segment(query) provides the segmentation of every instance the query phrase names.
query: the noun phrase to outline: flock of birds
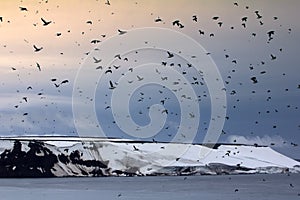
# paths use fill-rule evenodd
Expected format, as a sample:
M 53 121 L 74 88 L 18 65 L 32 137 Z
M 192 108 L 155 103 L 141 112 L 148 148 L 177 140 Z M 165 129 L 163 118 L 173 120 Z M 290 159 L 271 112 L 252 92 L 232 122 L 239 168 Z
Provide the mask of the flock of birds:
M 205 83 L 200 74 L 196 74 L 192 75 L 188 74 L 190 72 L 191 64 L 187 63 L 185 65 L 181 63 L 170 62 L 170 60 L 174 59 L 174 53 L 169 51 L 166 52 L 164 52 L 166 61 L 165 60 L 160 63 L 164 66 L 170 66 L 180 70 L 183 75 L 190 77 L 191 84 L 195 87 L 205 86 Z M 239 64 L 239 60 L 230 55 L 224 49 L 224 59 L 232 64 L 232 68 L 229 75 L 226 77 L 224 82 L 227 87 L 226 90 L 228 95 L 233 96 L 238 96 L 239 91 L 230 85 Z M 123 67 L 121 65 L 114 65 L 105 69 L 101 64 L 101 58 L 93 57 L 94 64 L 97 65 L 94 70 L 105 70 L 105 75 L 111 75 Z M 279 56 L 269 52 L 268 58 L 249 65 L 249 71 L 255 71 L 256 66 L 263 66 L 269 63 L 277 60 Z M 187 27 L 183 21 L 176 19 L 170 22 L 166 22 L 161 17 L 157 17 L 152 20 L 156 24 L 167 23 L 175 28 L 182 29 Z M 50 82 L 53 87 L 58 89 L 63 86 L 71 82 L 67 79 L 60 80 L 57 78 L 51 77 Z M 197 29 L 198 36 L 206 39 L 216 37 L 217 33 L 209 32 L 202 29 Z M 247 81 L 255 85 L 260 83 L 260 76 L 266 74 L 266 70 L 259 71 L 259 76 L 255 75 L 251 75 Z M 163 98 L 165 91 L 163 87 L 158 89 L 159 102 L 165 106 L 170 99 L 167 95 Z M 259 25 L 263 27 L 265 24 L 263 14 L 259 10 L 254 10 L 253 14 Z M 266 40 L 267 45 L 273 41 L 278 31 L 272 29 L 265 32 Z M 212 16 L 210 20 L 221 28 L 225 28 L 225 22 L 221 20 L 222 16 Z M 152 94 L 145 94 L 145 91 L 140 91 L 137 101 L 138 103 L 151 99 Z M 246 30 L 250 16 L 241 16 L 239 25 Z M 22 103 L 30 103 L 30 97 L 26 96 L 22 96 L 21 100 L 18 100 L 19 104 L 15 104 L 13 108 L 18 109 Z M 51 26 L 53 21 L 41 16 L 40 21 L 43 27 Z M 32 44 L 32 51 L 37 54 L 45 49 L 44 47 L 36 44 Z M 108 91 L 113 90 L 118 86 L 116 81 L 108 80 Z M 93 39 L 89 42 L 96 45 L 100 43 L 102 39 L 106 38 L 106 34 L 102 34 L 100 39 Z M 173 110 L 162 110 L 162 112 L 168 115 L 173 115 L 177 117 L 179 113 Z M 35 62 L 35 66 L 37 71 L 42 73 L 45 66 L 41 65 L 39 62 Z M 197 24 L 200 20 L 198 16 L 192 13 L 190 20 L 194 23 Z M 114 59 L 126 62 L 129 58 L 124 57 L 121 55 L 116 55 Z M 271 90 L 266 90 L 267 96 L 266 101 L 269 102 L 272 100 Z M 0 25 L 5 22 L 10 23 L 10 20 L 5 18 L 5 16 L 0 16 Z M 109 100 L 105 100 L 103 110 L 110 110 Z M 19 8 L 20 12 L 30 12 L 30 9 L 26 7 L 20 6 Z M 116 33 L 120 35 L 126 34 L 127 30 L 117 29 Z M 202 90 L 201 98 L 209 97 L 206 89 Z M 279 113 L 281 109 L 273 108 L 273 111 L 269 110 L 266 111 L 267 114 L 272 112 Z M 92 19 L 84 22 L 89 26 L 95 25 Z M 252 32 L 250 30 L 250 37 L 255 38 L 260 33 Z M 143 76 L 137 76 L 135 80 L 128 80 L 131 81 L 143 81 Z M 34 90 L 32 85 L 25 86 L 27 91 Z M 111 1 L 107 0 L 103 3 L 107 6 L 112 6 Z M 45 98 L 45 94 L 43 92 L 39 91 L 37 95 Z M 62 37 L 62 32 L 56 32 L 56 37 Z M 22 113 L 24 117 L 30 115 L 30 111 Z M 17 67 L 11 67 L 12 72 L 18 71 Z M 237 7 L 241 6 L 236 1 L 232 6 Z M 278 21 L 280 17 L 274 16 L 272 20 Z M 138 115 L 142 115 L 145 111 L 138 110 Z M 298 146 L 298 143 L 291 142 L 291 146 Z M 286 33 L 291 34 L 292 29 L 288 28 Z M 278 48 L 278 54 L 284 51 L 282 48 Z M 139 151 L 137 147 L 133 146 L 133 151 Z M 300 83 L 294 86 L 300 90 Z M 274 124 L 271 128 L 276 129 L 278 125 Z M 229 28 L 231 31 L 237 27 L 231 26 Z M 224 156 L 230 156 L 230 152 L 226 152 Z M 245 6 L 246 11 L 250 9 L 250 6 Z M 89 52 L 85 52 L 83 56 L 88 56 Z M 233 109 L 237 108 L 236 104 L 231 106 Z M 257 115 L 263 114 L 262 111 L 258 111 Z M 162 77 L 162 81 L 167 79 L 169 77 Z M 285 107 L 290 108 L 293 106 L 289 104 Z M 230 117 L 226 115 L 226 120 L 230 120 Z M 223 134 L 227 134 L 228 131 L 223 130 Z M 133 71 L 133 68 L 128 68 L 128 71 Z M 164 128 L 169 131 L 169 125 Z M 233 192 L 239 192 L 238 187 Z M 295 186 L 290 183 L 290 187 L 292 188 Z M 286 88 L 285 91 L 288 92 L 290 88 Z M 298 111 L 298 106 L 293 108 Z M 253 89 L 250 93 L 256 93 Z M 237 97 L 236 102 L 241 100 Z M 260 123 L 255 120 L 255 124 Z M 148 101 L 148 104 L 153 102 L 152 101 Z M 171 137 L 172 133 L 167 136 Z M 121 192 L 118 197 L 122 196 Z M 37 26 L 37 24 L 33 24 L 33 26 Z M 149 105 L 147 105 L 147 109 L 149 109 Z M 21 122 L 25 122 L 23 118 Z M 284 72 L 282 76 L 286 75 Z M 211 53 L 207 53 L 209 56 Z M 239 83 L 241 86 L 243 83 Z M 228 88 L 232 89 L 228 91 Z M 114 120 L 112 123 L 115 124 Z M 260 85 L 259 87 L 264 87 Z
M 238 95 L 239 91 L 232 86 L 231 83 L 235 76 L 234 74 L 239 66 L 239 60 L 230 55 L 226 49 L 224 49 L 224 58 L 226 62 L 228 61 L 232 63 L 232 68 L 224 81 L 226 87 L 225 89 L 228 95 L 235 97 L 236 102 L 240 101 Z M 265 25 L 263 13 L 258 10 L 253 10 L 253 16 L 241 16 L 239 26 L 247 30 L 249 21 L 256 19 L 258 24 L 262 27 Z M 160 17 L 154 17 L 153 20 L 154 24 L 168 24 L 176 29 L 183 29 L 188 26 L 181 19 L 175 19 L 169 22 Z M 257 66 L 264 66 L 276 61 L 279 56 L 274 53 L 269 53 L 269 57 L 263 60 L 249 64 L 249 71 L 255 71 Z M 101 64 L 101 58 L 93 57 L 94 63 L 97 65 L 96 70 L 106 70 L 105 74 L 110 75 L 116 70 L 120 68 L 121 65 L 115 65 L 105 69 Z M 167 66 L 173 66 L 181 69 L 182 75 L 187 75 L 190 67 L 193 67 L 188 62 L 186 66 L 165 60 L 167 61 L 162 61 L 162 65 Z M 201 39 L 215 38 L 218 33 L 214 32 L 208 32 L 203 29 L 196 28 Z M 260 76 L 267 74 L 267 70 L 261 70 L 258 75 L 251 75 L 248 81 L 255 85 L 259 85 L 260 81 Z M 53 86 L 58 89 L 68 83 L 70 83 L 69 79 L 59 80 L 56 78 L 51 78 L 50 81 Z M 225 28 L 226 21 L 223 21 L 221 16 L 213 15 L 210 20 L 220 28 Z M 195 86 L 201 86 L 206 84 L 201 78 L 201 75 L 195 75 L 190 77 L 191 83 Z M 277 33 L 273 28 L 265 32 L 266 40 L 267 44 L 271 43 L 274 39 Z M 51 26 L 54 22 L 46 17 L 40 17 L 40 22 L 43 27 Z M 44 47 L 37 44 L 32 44 L 33 52 L 38 54 L 40 52 L 44 50 Z M 108 90 L 114 90 L 117 86 L 117 81 L 108 80 Z M 199 23 L 201 20 L 197 14 L 192 14 L 190 18 L 191 22 L 195 24 Z M 100 35 L 101 39 L 93 39 L 89 42 L 96 45 L 106 38 L 106 34 Z M 266 92 L 267 97 L 266 99 L 267 103 L 272 101 L 272 91 L 268 89 Z M 19 12 L 31 12 L 31 9 L 23 6 L 19 6 Z M 166 59 L 174 59 L 174 52 L 166 51 Z M 37 71 L 42 72 L 44 66 L 38 62 L 35 63 Z M 10 23 L 10 20 L 5 18 L 5 16 L 0 16 L 0 25 L 5 22 Z M 122 35 L 127 33 L 127 31 L 120 28 L 116 30 L 117 34 Z M 250 31 L 250 37 L 255 38 L 262 31 L 256 32 Z M 23 96 L 21 102 L 26 103 L 30 103 L 30 98 L 26 96 Z M 123 58 L 122 55 L 116 55 L 115 58 L 124 61 L 128 61 L 128 58 Z M 92 20 L 88 20 L 84 22 L 89 26 L 92 26 L 96 23 Z M 268 110 L 265 112 L 268 114 L 272 112 L 279 113 L 280 109 L 275 108 L 274 111 Z M 176 113 L 176 117 L 179 114 L 174 111 L 164 110 L 166 114 Z M 160 101 L 163 105 L 169 100 L 167 96 L 165 99 L 161 99 Z M 111 2 L 108 0 L 103 3 L 107 6 L 112 6 Z M 232 5 L 237 8 L 241 7 L 237 1 Z M 208 97 L 208 92 L 204 91 L 201 97 Z M 62 32 L 56 32 L 56 37 L 62 37 Z M 279 21 L 279 17 L 275 16 L 273 18 L 274 22 Z M 32 90 L 33 87 L 31 85 L 26 86 L 27 90 Z M 236 29 L 236 26 L 229 26 L 230 31 Z M 137 75 L 137 81 L 141 81 L 143 77 Z M 291 34 L 292 30 L 291 28 L 287 28 L 287 33 Z M 11 67 L 11 71 L 17 71 L 17 67 Z M 283 48 L 279 48 L 278 53 L 284 52 Z M 42 91 L 37 94 L 41 96 L 45 95 Z M 88 56 L 90 52 L 85 52 L 83 56 Z M 107 110 L 110 105 L 106 105 L 103 109 Z M 262 110 L 257 112 L 258 115 L 263 114 Z M 289 104 L 285 106 L 288 108 L 294 107 Z M 237 108 L 237 105 L 232 105 L 233 110 Z M 275 123 L 272 128 L 276 129 L 278 127 Z M 29 112 L 24 112 L 24 116 L 29 115 Z M 223 135 L 230 131 L 223 130 Z M 248 6 L 245 6 L 246 10 L 252 9 Z M 298 146 L 295 142 L 290 144 L 294 146 Z M 255 94 L 256 90 L 252 90 L 250 93 Z M 14 108 L 19 108 L 21 105 L 15 105 Z M 300 89 L 300 83 L 295 87 Z M 286 88 L 285 91 L 288 92 L 290 88 Z M 138 100 L 140 103 L 143 99 L 139 98 Z M 231 116 L 227 116 L 226 119 L 229 120 Z M 211 51 L 206 54 L 211 56 Z M 167 77 L 162 77 L 162 80 L 167 79 Z M 254 124 L 259 124 L 258 119 Z M 38 23 L 34 23 L 33 26 L 37 26 Z M 243 85 L 243 83 L 239 83 L 239 87 Z M 298 110 L 297 106 L 293 109 Z M 150 16 L 154 16 L 152 12 Z M 284 72 L 282 76 L 286 75 Z

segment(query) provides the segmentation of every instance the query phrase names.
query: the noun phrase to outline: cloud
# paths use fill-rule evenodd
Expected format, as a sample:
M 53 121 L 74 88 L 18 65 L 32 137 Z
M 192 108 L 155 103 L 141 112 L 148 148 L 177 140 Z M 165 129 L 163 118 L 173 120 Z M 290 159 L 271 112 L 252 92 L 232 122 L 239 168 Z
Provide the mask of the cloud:
M 267 135 L 261 136 L 245 136 L 235 135 L 231 135 L 227 137 L 226 142 L 228 143 L 232 143 L 245 144 L 252 145 L 256 144 L 264 146 L 270 146 L 283 147 L 287 147 L 288 145 L 288 144 L 284 138 L 278 135 L 272 136 Z

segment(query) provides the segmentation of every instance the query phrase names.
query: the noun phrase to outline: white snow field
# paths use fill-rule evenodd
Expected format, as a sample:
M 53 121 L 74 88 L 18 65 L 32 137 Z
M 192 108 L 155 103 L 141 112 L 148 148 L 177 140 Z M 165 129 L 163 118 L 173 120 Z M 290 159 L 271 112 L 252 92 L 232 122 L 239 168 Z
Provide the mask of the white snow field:
M 18 137 L 14 138 L 0 138 L 0 173 L 1 177 L 54 177 L 79 176 L 133 176 L 156 175 L 197 175 L 234 174 L 275 173 L 300 173 L 300 162 L 296 161 L 277 152 L 268 147 L 241 145 L 217 145 L 212 149 L 203 145 L 195 144 L 164 143 L 154 142 L 139 142 L 130 140 L 116 139 L 86 138 L 66 137 Z

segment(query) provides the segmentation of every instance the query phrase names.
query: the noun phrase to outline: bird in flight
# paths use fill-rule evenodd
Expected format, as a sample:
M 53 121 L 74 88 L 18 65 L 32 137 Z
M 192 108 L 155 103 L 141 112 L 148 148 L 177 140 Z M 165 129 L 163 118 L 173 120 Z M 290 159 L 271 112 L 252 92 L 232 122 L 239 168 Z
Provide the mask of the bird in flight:
M 271 60 L 275 60 L 276 59 L 276 55 L 275 57 L 272 53 L 270 56 L 271 56 Z
M 197 22 L 198 20 L 196 15 L 193 15 L 192 18 L 193 21 Z
M 119 35 L 123 35 L 124 34 L 128 32 L 126 31 L 125 31 L 118 29 Z
M 168 51 L 167 50 L 168 56 L 168 58 L 170 58 L 174 57 L 174 54 L 173 54 Z
M 113 85 L 112 81 L 109 81 L 109 85 L 110 85 L 109 89 L 114 89 L 117 88 Z
M 20 11 L 27 11 L 29 10 L 25 7 L 20 7 L 22 6 L 19 7 Z
M 101 59 L 96 59 L 98 58 L 93 57 L 94 61 L 94 63 L 98 63 L 102 61 Z
M 155 19 L 155 22 L 162 22 L 162 19 L 158 17 Z
M 91 43 L 96 44 L 102 41 L 95 39 L 91 41 Z
M 39 63 L 37 62 L 36 61 L 36 65 L 39 71 L 41 71 L 41 68 Z
M 64 80 L 60 83 L 60 85 L 70 82 L 66 79 Z
M 35 45 L 33 45 L 35 53 L 36 52 L 38 52 L 42 50 L 44 48 L 42 47 L 39 48 Z
M 43 22 L 43 26 L 45 26 L 49 25 L 52 21 L 46 21 L 45 19 L 41 18 L 42 22 Z

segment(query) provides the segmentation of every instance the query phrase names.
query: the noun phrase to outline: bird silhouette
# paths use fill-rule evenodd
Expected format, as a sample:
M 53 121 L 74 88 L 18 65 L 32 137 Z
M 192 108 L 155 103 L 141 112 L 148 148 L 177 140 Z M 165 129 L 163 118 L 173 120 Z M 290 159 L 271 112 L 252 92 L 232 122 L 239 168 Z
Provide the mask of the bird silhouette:
M 137 75 L 137 77 L 138 81 L 142 81 L 144 78 Z
M 27 11 L 29 10 L 25 7 L 19 7 L 20 11 Z
M 91 20 L 87 20 L 89 21 L 86 21 L 86 23 L 92 25 L 93 24 Z
M 60 85 L 70 82 L 66 79 L 64 80 L 60 83 Z
M 113 57 L 115 58 L 119 58 L 117 59 L 121 60 L 121 58 L 120 54 L 118 54 Z
M 199 31 L 200 35 L 204 35 L 206 33 L 204 31 L 200 30 Z
M 251 79 L 253 83 L 254 84 L 258 83 L 257 78 L 255 77 L 251 77 Z
M 133 144 L 134 151 L 139 151 L 139 149 L 134 145 Z
M 101 59 L 96 59 L 98 58 L 93 57 L 94 61 L 94 63 L 98 63 L 102 61 Z
M 39 71 L 41 71 L 41 68 L 39 63 L 37 62 L 36 61 L 36 65 Z
M 261 19 L 263 17 L 258 13 L 260 12 L 256 10 L 254 13 L 256 14 L 257 18 L 257 19 Z
M 118 31 L 119 35 L 123 35 L 124 34 L 128 32 L 126 31 L 125 31 L 118 29 Z
M 114 89 L 117 88 L 113 85 L 112 81 L 109 81 L 109 87 L 110 85 L 109 89 Z
M 91 43 L 96 44 L 102 42 L 100 40 L 96 39 L 92 40 L 91 39 Z
M 193 21 L 197 22 L 198 20 L 196 15 L 193 15 L 192 18 Z
M 213 20 L 218 20 L 220 18 L 217 16 L 212 17 Z
M 174 57 L 174 54 L 173 54 L 168 51 L 167 50 L 168 58 L 170 58 Z
M 38 52 L 42 50 L 44 48 L 42 47 L 39 48 L 35 45 L 33 45 L 35 53 L 36 52 Z
M 247 22 L 248 17 L 246 16 L 244 17 L 242 17 L 241 21 L 243 22 Z
M 276 55 L 275 57 L 272 53 L 270 56 L 271 56 L 271 60 L 275 60 L 276 59 Z
M 162 19 L 159 17 L 158 17 L 153 21 L 158 22 L 162 22 Z
M 49 25 L 52 21 L 46 21 L 45 19 L 41 18 L 42 23 L 43 21 L 43 26 L 45 26 Z
M 109 0 L 106 0 L 105 4 L 107 5 L 111 5 Z
M 184 25 L 179 22 L 181 21 L 178 20 L 176 20 L 172 22 L 172 25 L 175 26 L 175 25 L 179 27 L 180 28 L 184 28 Z
M 110 68 L 106 70 L 105 73 L 105 74 L 110 73 L 112 73 L 112 70 Z

